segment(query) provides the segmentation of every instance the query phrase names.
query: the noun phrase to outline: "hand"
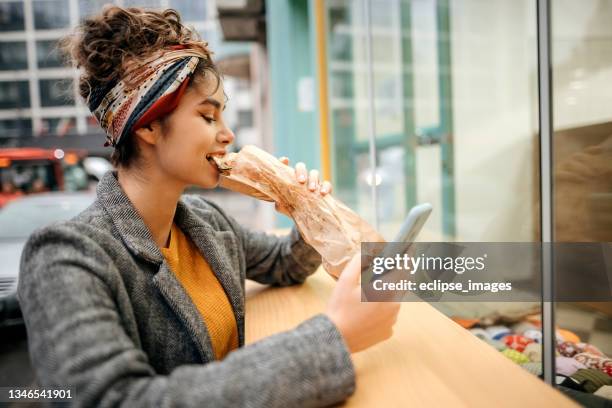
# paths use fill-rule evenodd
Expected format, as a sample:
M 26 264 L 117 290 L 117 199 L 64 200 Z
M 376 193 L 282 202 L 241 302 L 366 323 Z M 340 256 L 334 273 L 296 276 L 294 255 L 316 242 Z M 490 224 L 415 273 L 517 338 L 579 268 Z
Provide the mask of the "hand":
M 319 170 L 313 169 L 308 172 L 304 163 L 300 162 L 295 165 L 295 174 L 297 182 L 306 186 L 307 186 L 308 190 L 314 193 L 317 192 L 322 196 L 324 196 L 331 193 L 332 189 L 332 184 L 328 181 L 320 182 L 319 175 Z M 288 209 L 277 203 L 276 206 L 276 210 L 288 216 L 290 216 Z M 285 165 L 289 165 L 289 159 L 286 157 L 282 157 L 278 159 Z
M 359 253 L 352 258 L 343 271 L 332 294 L 326 313 L 341 333 L 351 353 L 355 353 L 368 348 L 391 337 L 393 332 L 393 327 L 396 321 L 400 308 L 400 303 L 394 302 L 361 302 L 361 289 L 360 285 L 361 267 L 361 255 Z

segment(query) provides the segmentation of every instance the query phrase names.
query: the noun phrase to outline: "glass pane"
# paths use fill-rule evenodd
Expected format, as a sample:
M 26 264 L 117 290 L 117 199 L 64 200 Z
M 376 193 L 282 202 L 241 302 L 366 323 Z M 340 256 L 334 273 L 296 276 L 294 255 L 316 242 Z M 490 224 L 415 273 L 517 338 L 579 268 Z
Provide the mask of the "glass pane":
M 66 79 L 44 79 L 39 81 L 40 87 L 41 106 L 46 107 L 57 106 L 74 105 L 74 97 L 72 88 L 73 84 L 72 79 L 64 78 Z
M 14 109 L 29 108 L 30 106 L 29 87 L 27 81 L 13 81 L 9 82 L 0 82 L 0 109 Z
M 30 119 L 23 118 L 21 119 L 10 119 L 0 120 L 0 138 L 4 137 L 8 137 L 29 136 L 32 134 L 32 124 Z
M 81 164 L 71 164 L 73 165 L 63 164 L 64 174 L 64 187 L 66 191 L 75 191 L 86 190 L 88 187 L 88 176 L 85 170 Z
M 68 14 L 69 5 L 67 0 L 34 0 L 32 3 L 34 18 L 34 25 L 35 29 L 48 29 L 67 28 L 69 25 L 69 12 Z
M 253 111 L 249 110 L 242 110 L 238 111 L 238 124 L 237 126 L 241 128 L 245 127 L 249 128 L 253 126 Z
M 603 0 L 587 0 L 577 3 L 565 0 L 552 1 L 553 109 L 554 130 L 553 141 L 553 235 L 556 242 L 612 243 L 612 122 L 612 93 L 609 88 L 612 81 L 612 22 L 612 2 Z M 557 333 L 558 346 L 557 369 L 564 367 L 564 359 L 577 360 L 586 364 L 586 368 L 606 371 L 605 365 L 598 365 L 583 353 L 600 354 L 612 358 L 612 296 L 606 301 L 584 297 L 572 302 L 557 302 L 555 311 L 556 325 L 562 330 Z M 585 263 L 575 263 L 573 268 L 565 263 L 556 269 L 557 291 L 565 291 L 571 283 L 565 273 L 581 277 L 584 286 L 594 281 L 586 276 Z M 612 254 L 609 250 L 603 254 L 607 261 L 608 278 L 612 277 Z M 602 257 L 602 251 L 593 246 L 592 259 Z M 559 381 L 569 381 L 559 377 Z M 574 353 L 569 346 L 574 346 Z
M 187 22 L 196 21 L 203 21 L 207 19 L 206 10 L 206 6 L 207 2 L 203 1 L 181 0 L 169 0 L 169 7 L 174 9 L 178 11 L 182 19 Z
M 0 70 L 22 70 L 27 69 L 27 62 L 26 43 L 22 41 L 20 42 L 0 42 Z
M 64 66 L 59 52 L 57 48 L 57 41 L 53 40 L 47 40 L 43 41 L 36 41 L 36 48 L 38 68 L 53 68 L 60 67 Z
M 538 238 L 537 164 L 534 160 L 537 150 L 536 49 L 534 33 L 535 20 L 534 1 L 510 2 L 503 0 L 482 3 L 475 0 L 463 0 L 449 3 L 420 0 L 388 0 L 383 4 L 371 3 L 374 95 L 378 173 L 385 174 L 394 168 L 393 182 L 398 210 L 394 217 L 380 208 L 381 231 L 389 239 L 411 206 L 419 202 L 430 201 L 435 209 L 423 235 L 436 240 L 531 241 Z M 357 161 L 348 152 L 368 152 L 368 133 L 370 106 L 367 96 L 367 63 L 365 59 L 365 31 L 362 0 L 331 1 L 327 6 L 329 49 L 329 87 L 332 124 L 334 177 L 338 193 L 358 207 L 370 200 L 369 195 L 357 197 L 358 187 L 343 176 L 356 173 Z M 446 26 L 437 26 L 443 12 L 447 15 Z
M 1 169 L 0 178 L 4 183 L 9 182 L 12 186 L 11 190 L 16 189 L 24 193 L 35 193 L 54 190 L 58 190 L 58 186 L 55 169 L 53 163 L 49 161 L 33 160 L 21 160 L 11 164 L 8 168 Z M 2 229 L 3 232 L 8 231 L 7 219 L 3 214 Z M 13 226 L 10 230 L 18 229 L 19 223 L 12 222 Z M 9 236 L 9 234 L 2 234 L 4 237 Z
M 539 158 L 537 81 L 536 0 L 440 0 L 436 1 L 422 0 L 338 0 L 327 2 L 328 72 L 331 126 L 332 171 L 337 195 L 369 221 L 374 221 L 370 186 L 376 185 L 378 229 L 387 240 L 393 239 L 411 207 L 429 201 L 434 209 L 417 240 L 422 241 L 539 242 Z M 522 354 L 526 349 L 507 335 L 518 335 L 525 344 L 533 344 L 523 358 L 534 362 L 534 371 L 541 369 L 537 357 L 541 355 L 537 325 L 529 323 L 528 317 L 539 312 L 541 302 L 505 303 L 456 302 L 431 304 L 455 319 L 471 319 L 473 332 L 501 350 L 509 347 Z M 373 175 L 370 170 L 369 128 L 372 115 L 375 123 L 376 167 Z M 373 74 L 373 109 L 368 90 L 369 63 Z M 369 34 L 372 44 L 371 62 L 366 59 L 366 42 Z M 516 274 L 511 278 L 529 280 L 539 277 Z M 493 327 L 504 320 L 507 325 L 501 333 Z M 371 28 L 366 27 L 365 7 L 370 14 Z
M 326 2 L 328 39 L 328 72 L 331 137 L 333 144 L 331 159 L 333 167 L 332 175 L 335 193 L 339 198 L 370 222 L 374 224 L 374 214 L 372 205 L 371 186 L 377 179 L 371 175 L 368 148 L 368 104 L 364 96 L 366 90 L 363 79 L 366 72 L 367 63 L 363 46 L 363 18 L 361 1 L 341 0 Z
M 96 118 L 95 117 L 90 115 L 86 117 L 86 133 L 89 135 L 96 134 L 100 134 L 102 131 L 100 126 Z
M 82 19 L 91 15 L 100 13 L 105 5 L 112 5 L 114 2 L 111 0 L 79 0 L 79 15 L 81 19 Z
M 76 134 L 76 122 L 75 118 L 45 118 L 41 119 L 41 129 L 38 135 L 45 135 L 64 136 L 72 134 Z
M 224 43 L 222 38 L 220 34 L 221 30 L 220 26 L 216 26 L 216 27 L 198 31 L 198 33 L 203 41 L 207 42 L 209 49 L 214 50 L 219 50 L 223 47 L 225 48 L 223 49 L 231 52 L 232 45 L 239 46 L 238 44 L 233 44 L 229 42 Z M 219 57 L 214 55 L 213 55 L 213 59 Z
M 0 2 L 0 31 L 23 31 L 25 26 L 24 23 L 24 18 L 23 1 L 18 1 L 14 2 Z
M 133 7 L 150 8 L 154 8 L 156 9 L 161 7 L 161 0 L 123 0 L 123 6 L 126 7 Z
M 414 71 L 414 98 L 420 102 L 414 106 L 414 119 L 418 137 L 426 136 L 427 129 L 436 128 L 440 123 L 438 65 L 437 57 L 438 53 L 436 33 L 430 28 L 436 26 L 436 11 L 435 2 L 424 0 L 413 0 L 411 4 L 411 16 L 412 56 Z

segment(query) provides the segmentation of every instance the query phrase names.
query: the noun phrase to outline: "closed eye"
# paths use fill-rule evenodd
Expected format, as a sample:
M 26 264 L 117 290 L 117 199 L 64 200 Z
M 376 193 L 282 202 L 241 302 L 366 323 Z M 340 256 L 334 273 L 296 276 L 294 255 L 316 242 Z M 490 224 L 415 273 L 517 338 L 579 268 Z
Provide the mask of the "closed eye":
M 209 124 L 211 124 L 217 121 L 212 117 L 207 116 L 203 115 L 201 115 L 202 118 L 206 120 Z

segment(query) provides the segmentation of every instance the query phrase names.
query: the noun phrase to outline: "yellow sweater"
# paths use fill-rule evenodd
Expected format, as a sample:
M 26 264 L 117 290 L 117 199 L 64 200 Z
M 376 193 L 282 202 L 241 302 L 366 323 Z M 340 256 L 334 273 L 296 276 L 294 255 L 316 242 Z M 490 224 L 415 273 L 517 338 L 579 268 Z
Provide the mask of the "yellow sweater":
M 161 248 L 162 253 L 166 259 L 170 267 L 192 300 L 202 317 L 208 330 L 215 354 L 218 360 L 222 359 L 232 350 L 238 348 L 238 338 L 237 325 L 231 304 L 221 284 L 210 267 L 193 242 L 173 223 L 171 228 L 170 243 L 168 248 Z

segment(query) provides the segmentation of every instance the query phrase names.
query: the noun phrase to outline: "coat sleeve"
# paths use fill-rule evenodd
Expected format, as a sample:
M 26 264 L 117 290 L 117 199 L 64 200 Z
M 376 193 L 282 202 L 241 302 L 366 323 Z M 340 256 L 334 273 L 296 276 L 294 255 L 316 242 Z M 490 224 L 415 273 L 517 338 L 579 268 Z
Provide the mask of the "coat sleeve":
M 240 240 L 244 251 L 246 263 L 246 278 L 262 283 L 282 286 L 303 283 L 308 276 L 315 272 L 321 263 L 321 256 L 308 244 L 302 238 L 297 228 L 293 226 L 289 234 L 282 236 L 251 230 L 241 225 L 214 203 L 206 201 L 229 224 Z
M 334 324 L 324 315 L 315 316 L 293 329 L 267 338 L 231 353 L 224 360 L 202 365 L 181 365 L 165 376 L 157 374 L 134 336 L 130 336 L 117 297 L 122 284 L 112 258 L 93 240 L 75 228 L 54 226 L 37 232 L 29 239 L 22 256 L 18 294 L 27 328 L 31 358 L 39 384 L 43 387 L 74 388 L 73 406 L 182 407 L 259 407 L 324 406 L 339 402 L 351 395 L 354 389 L 354 372 L 349 352 Z

